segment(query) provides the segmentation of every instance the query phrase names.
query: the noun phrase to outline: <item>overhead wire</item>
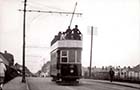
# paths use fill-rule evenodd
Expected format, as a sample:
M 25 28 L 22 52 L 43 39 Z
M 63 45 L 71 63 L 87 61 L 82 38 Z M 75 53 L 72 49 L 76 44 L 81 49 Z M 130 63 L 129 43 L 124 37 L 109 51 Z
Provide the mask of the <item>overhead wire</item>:
M 43 4 L 39 2 L 32 1 L 28 1 L 27 4 L 27 6 L 38 9 L 51 9 L 64 11 L 66 10 L 62 9 L 55 7 L 44 4 Z M 25 3 L 23 1 L 20 2 Z
M 32 1 L 28 1 L 27 5 L 28 7 L 32 7 L 34 9 L 35 7 L 36 10 L 29 9 L 25 11 L 30 12 L 36 12 L 49 13 L 54 13 L 63 14 L 61 13 L 66 14 L 67 17 L 69 13 L 70 14 L 74 14 L 70 12 L 67 12 L 66 10 L 55 7 L 54 7 L 44 4 L 38 2 Z M 43 9 L 54 9 L 55 11 L 50 10 L 52 11 L 47 10 L 49 11 L 47 11 Z M 76 16 L 80 16 L 83 14 L 81 13 L 74 13 L 78 15 Z M 24 11 L 20 9 L 19 9 L 19 11 Z M 41 9 L 43 10 L 40 10 Z M 59 11 L 58 12 L 58 10 L 59 10 Z
M 40 6 L 40 7 L 52 9 L 64 11 L 66 10 L 56 7 L 50 6 L 40 2 L 34 1 L 30 1 L 29 3 L 35 4 Z

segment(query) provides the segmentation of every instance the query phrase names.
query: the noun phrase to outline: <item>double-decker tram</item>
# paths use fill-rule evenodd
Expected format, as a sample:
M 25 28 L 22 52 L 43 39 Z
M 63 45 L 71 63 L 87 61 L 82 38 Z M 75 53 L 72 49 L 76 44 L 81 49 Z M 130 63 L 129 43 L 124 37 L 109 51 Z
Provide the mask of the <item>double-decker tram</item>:
M 82 43 L 82 35 L 78 28 L 77 24 L 74 29 L 71 30 L 70 27 L 66 30 L 66 32 L 61 33 L 60 31 L 56 37 L 52 40 L 51 45 L 51 53 L 50 51 L 51 59 L 50 71 L 50 75 L 53 79 L 51 80 L 58 82 L 63 83 L 61 82 L 66 83 L 79 83 L 79 78 L 80 80 L 82 71 L 81 69 L 82 65 L 81 64 L 81 59 Z

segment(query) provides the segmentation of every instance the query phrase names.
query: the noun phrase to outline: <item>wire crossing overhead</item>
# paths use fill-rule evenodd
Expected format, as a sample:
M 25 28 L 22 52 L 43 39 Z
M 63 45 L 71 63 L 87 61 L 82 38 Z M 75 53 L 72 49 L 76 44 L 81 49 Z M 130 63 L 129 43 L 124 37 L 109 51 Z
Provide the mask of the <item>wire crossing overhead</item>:
M 33 48 L 44 49 L 49 49 L 49 47 L 37 46 L 27 46 L 24 48 Z
M 33 12 L 46 13 L 52 13 L 65 14 L 71 14 L 82 15 L 82 13 L 77 13 L 69 12 L 65 12 L 53 11 L 49 11 L 37 10 L 26 10 L 26 12 Z M 19 9 L 19 11 L 23 11 L 25 10 Z

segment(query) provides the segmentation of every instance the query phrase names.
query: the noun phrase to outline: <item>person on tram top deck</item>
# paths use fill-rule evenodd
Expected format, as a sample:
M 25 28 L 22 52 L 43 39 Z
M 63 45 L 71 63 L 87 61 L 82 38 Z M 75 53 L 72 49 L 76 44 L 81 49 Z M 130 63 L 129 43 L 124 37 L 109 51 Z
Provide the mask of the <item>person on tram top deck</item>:
M 58 35 L 57 40 L 60 40 L 63 33 L 61 32 L 59 32 Z
M 66 39 L 72 39 L 72 29 L 71 31 L 70 26 L 68 26 L 68 28 L 65 33 L 66 33 Z
M 60 40 L 65 40 L 66 36 L 65 37 L 65 33 L 64 31 L 61 35 Z
M 75 27 L 72 31 L 72 35 L 74 40 L 81 40 L 81 33 L 79 29 L 78 30 L 78 25 L 75 25 Z

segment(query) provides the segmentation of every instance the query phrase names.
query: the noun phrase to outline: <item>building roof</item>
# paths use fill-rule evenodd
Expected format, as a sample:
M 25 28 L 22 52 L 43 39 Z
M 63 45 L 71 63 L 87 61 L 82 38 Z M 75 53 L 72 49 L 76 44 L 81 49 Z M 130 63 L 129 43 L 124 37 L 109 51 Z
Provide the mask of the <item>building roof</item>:
M 0 58 L 3 60 L 4 64 L 8 65 L 9 67 L 9 62 L 7 60 L 2 54 L 1 52 L 0 54 Z
M 138 64 L 138 65 L 132 68 L 127 69 L 130 71 L 139 72 L 140 72 L 140 64 Z
M 140 72 L 140 64 L 136 66 L 132 69 L 135 70 L 133 71 Z

